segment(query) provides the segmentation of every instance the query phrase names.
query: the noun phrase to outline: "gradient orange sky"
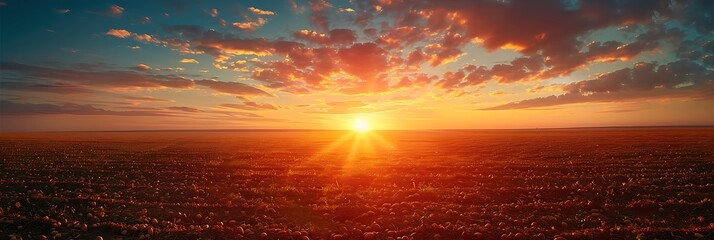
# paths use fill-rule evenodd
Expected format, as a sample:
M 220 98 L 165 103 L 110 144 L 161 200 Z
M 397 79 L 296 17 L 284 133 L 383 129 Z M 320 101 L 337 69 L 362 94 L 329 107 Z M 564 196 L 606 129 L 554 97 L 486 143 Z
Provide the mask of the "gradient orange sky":
M 357 118 L 367 119 L 372 129 L 457 129 L 582 127 L 603 126 L 714 125 L 714 26 L 712 1 L 524 1 L 433 1 L 389 0 L 359 1 L 292 0 L 282 1 L 51 1 L 41 5 L 34 2 L 0 0 L 0 131 L 289 128 L 350 129 Z

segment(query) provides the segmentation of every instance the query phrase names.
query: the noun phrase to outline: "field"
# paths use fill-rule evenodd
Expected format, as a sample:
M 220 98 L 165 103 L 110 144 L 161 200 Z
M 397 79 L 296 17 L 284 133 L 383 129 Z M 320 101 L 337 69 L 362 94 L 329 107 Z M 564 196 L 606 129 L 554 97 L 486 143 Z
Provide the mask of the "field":
M 611 128 L 607 129 L 428 131 L 375 131 L 364 133 L 341 131 L 105 132 L 53 133 L 5 133 L 0 135 L 0 238 L 46 239 L 145 239 L 451 239 L 714 239 L 714 128 Z

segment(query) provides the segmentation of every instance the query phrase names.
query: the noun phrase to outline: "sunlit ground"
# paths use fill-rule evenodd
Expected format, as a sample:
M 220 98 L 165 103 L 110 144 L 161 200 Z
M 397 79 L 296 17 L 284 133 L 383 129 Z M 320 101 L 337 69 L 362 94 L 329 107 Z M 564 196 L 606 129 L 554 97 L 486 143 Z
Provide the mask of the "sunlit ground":
M 580 239 L 714 239 L 714 206 L 710 194 L 714 181 L 714 140 L 714 129 L 629 129 L 502 131 L 287 131 L 112 133 L 52 133 L 0 134 L 0 240 L 14 232 L 26 239 L 53 239 L 117 239 L 390 239 Z
M 362 117 L 355 120 L 352 131 L 345 131 L 343 135 L 326 146 L 315 154 L 312 158 L 322 158 L 327 155 L 332 156 L 337 156 L 342 159 L 344 170 L 353 170 L 356 159 L 362 157 L 368 157 L 380 154 L 385 155 L 394 149 L 394 145 L 381 136 L 379 132 L 371 129 L 368 121 Z M 370 161 L 362 161 L 361 164 L 366 165 L 370 164 Z

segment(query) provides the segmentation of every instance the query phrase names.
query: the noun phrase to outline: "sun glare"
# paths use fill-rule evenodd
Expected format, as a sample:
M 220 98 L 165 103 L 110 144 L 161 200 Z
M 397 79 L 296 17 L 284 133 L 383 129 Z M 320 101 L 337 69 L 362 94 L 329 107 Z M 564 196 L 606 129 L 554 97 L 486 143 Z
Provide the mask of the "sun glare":
M 369 130 L 369 125 L 368 121 L 362 118 L 359 118 L 355 120 L 354 125 L 353 127 L 355 131 L 361 132 L 365 132 Z

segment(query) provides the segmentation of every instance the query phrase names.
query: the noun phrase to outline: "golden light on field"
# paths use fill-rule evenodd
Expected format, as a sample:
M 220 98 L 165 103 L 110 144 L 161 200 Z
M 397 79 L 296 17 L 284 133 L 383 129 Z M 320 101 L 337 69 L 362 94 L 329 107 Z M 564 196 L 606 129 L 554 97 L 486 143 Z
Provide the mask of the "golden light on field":
M 380 131 L 371 131 L 375 129 L 380 129 L 381 125 L 376 124 L 379 122 L 374 122 L 374 118 L 359 116 L 345 122 L 352 131 L 345 131 L 344 134 L 339 136 L 315 153 L 312 157 L 314 159 L 320 159 L 327 156 L 330 159 L 337 159 L 342 161 L 342 166 L 343 170 L 353 171 L 370 164 L 369 161 L 376 155 L 382 155 L 389 151 L 393 151 L 394 147 L 388 140 L 381 136 Z M 354 164 L 359 161 L 358 166 Z
M 362 118 L 357 118 L 354 123 L 353 128 L 353 130 L 360 132 L 365 132 L 370 130 L 369 122 L 366 119 Z

